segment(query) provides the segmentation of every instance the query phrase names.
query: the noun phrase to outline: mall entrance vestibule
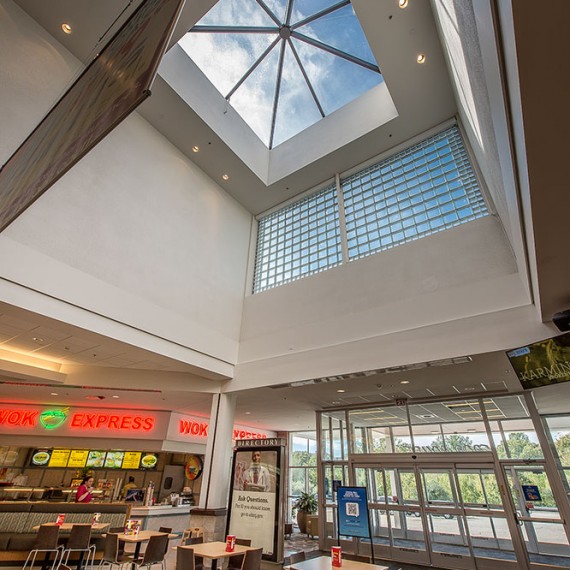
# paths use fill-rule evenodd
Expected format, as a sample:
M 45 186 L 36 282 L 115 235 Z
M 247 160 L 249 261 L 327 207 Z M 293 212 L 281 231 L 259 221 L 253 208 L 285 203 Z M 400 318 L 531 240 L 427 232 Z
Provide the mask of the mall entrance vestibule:
M 568 482 L 557 452 L 553 434 L 544 429 L 544 425 L 526 394 L 454 401 L 412 404 L 320 413 L 320 489 L 325 489 L 325 500 L 320 502 L 321 548 L 336 544 L 336 498 L 334 490 L 338 484 L 366 487 L 374 557 L 451 569 L 570 568 L 570 543 L 568 533 Z M 341 544 L 346 551 L 371 555 L 370 539 L 341 537 Z

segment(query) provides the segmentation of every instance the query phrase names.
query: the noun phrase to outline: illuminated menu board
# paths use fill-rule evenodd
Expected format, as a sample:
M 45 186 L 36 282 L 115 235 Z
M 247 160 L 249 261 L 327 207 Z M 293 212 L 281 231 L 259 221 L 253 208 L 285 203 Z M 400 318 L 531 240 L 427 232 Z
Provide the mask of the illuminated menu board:
M 122 466 L 123 469 L 139 469 L 140 462 L 141 456 L 141 452 L 134 452 L 126 451 L 124 455 Z
M 105 451 L 95 450 L 88 451 L 89 452 L 86 464 L 86 467 L 99 468 L 103 468 L 104 464 L 106 453 Z
M 130 451 L 79 450 L 63 449 L 35 449 L 31 455 L 30 464 L 37 467 L 64 468 L 125 469 L 137 470 L 142 469 L 156 469 L 159 457 L 157 453 L 150 452 Z
M 124 452 L 120 451 L 109 451 L 106 455 L 104 466 L 105 468 L 109 468 L 113 469 L 122 467 Z
M 63 467 L 63 468 L 67 467 L 70 454 L 72 450 L 66 449 L 52 449 L 51 456 L 47 467 Z
M 71 450 L 67 467 L 74 468 L 81 468 L 85 467 L 87 460 L 88 454 L 88 450 Z

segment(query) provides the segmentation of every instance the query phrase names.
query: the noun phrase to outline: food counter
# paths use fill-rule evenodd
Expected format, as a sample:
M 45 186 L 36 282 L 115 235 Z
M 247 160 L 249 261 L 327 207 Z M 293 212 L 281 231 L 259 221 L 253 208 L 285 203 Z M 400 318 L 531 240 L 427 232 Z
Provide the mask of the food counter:
M 157 505 L 155 506 L 133 506 L 130 515 L 130 519 L 135 519 L 141 521 L 141 530 L 157 530 L 161 527 L 168 527 L 172 528 L 174 533 L 180 533 L 190 526 L 190 510 L 196 507 L 188 505 L 173 506 L 167 505 Z

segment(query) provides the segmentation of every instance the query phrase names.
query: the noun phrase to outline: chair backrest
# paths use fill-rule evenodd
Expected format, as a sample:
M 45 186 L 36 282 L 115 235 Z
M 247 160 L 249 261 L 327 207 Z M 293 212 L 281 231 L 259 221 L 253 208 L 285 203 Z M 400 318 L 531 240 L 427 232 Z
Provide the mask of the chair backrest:
M 257 549 L 249 550 L 245 553 L 244 560 L 242 566 L 242 570 L 260 570 L 262 557 L 262 548 Z
M 85 549 L 89 548 L 90 543 L 91 531 L 91 525 L 85 524 L 74 524 L 71 529 L 70 535 L 67 543 L 66 548 L 71 549 Z
M 290 557 L 290 564 L 303 561 L 306 560 L 306 556 L 305 551 L 299 551 L 301 552 L 296 552 L 291 554 Z
M 204 542 L 204 538 L 203 536 L 199 536 L 197 537 L 191 537 L 187 539 L 186 540 L 186 545 L 201 544 Z
M 193 549 L 187 548 L 182 548 L 179 546 L 177 547 L 176 566 L 176 570 L 195 570 L 195 562 L 194 553 Z
M 363 555 L 352 554 L 348 553 L 347 554 L 343 553 L 341 556 L 347 560 L 360 562 L 371 563 L 371 557 Z
M 161 562 L 163 561 L 168 547 L 168 543 L 169 539 L 167 534 L 160 534 L 151 536 L 144 554 L 142 565 L 146 565 Z
M 159 526 L 159 532 L 167 533 L 168 534 L 172 533 L 172 527 L 165 527 L 161 526 L 160 528 Z
M 53 550 L 57 548 L 58 544 L 59 526 L 54 524 L 46 524 L 40 526 L 33 549 L 49 550 L 51 549 Z
M 203 536 L 204 534 L 203 528 L 201 527 L 192 527 L 188 530 L 190 530 L 191 534 L 192 537 Z
M 124 533 L 124 527 L 111 527 L 106 531 L 109 533 L 121 534 Z
M 251 546 L 251 539 L 236 538 L 236 544 L 244 546 Z
M 114 562 L 118 559 L 119 543 L 119 533 L 114 533 L 108 532 L 106 535 L 104 545 L 102 560 L 109 562 Z

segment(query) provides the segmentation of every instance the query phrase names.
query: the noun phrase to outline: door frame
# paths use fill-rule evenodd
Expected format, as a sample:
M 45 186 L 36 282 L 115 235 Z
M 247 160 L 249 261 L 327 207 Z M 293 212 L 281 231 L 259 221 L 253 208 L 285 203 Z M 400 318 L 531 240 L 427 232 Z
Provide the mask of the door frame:
M 463 560 L 462 568 L 475 568 L 479 570 L 489 570 L 512 567 L 522 570 L 530 570 L 528 554 L 517 521 L 516 513 L 502 466 L 492 452 L 467 452 L 463 453 L 429 453 L 407 454 L 368 454 L 349 455 L 348 459 L 350 484 L 355 484 L 355 468 L 412 469 L 415 474 L 418 494 L 420 515 L 422 519 L 425 543 L 430 564 L 458 568 L 459 559 Z M 451 469 L 454 475 L 454 484 L 458 486 L 457 469 L 490 469 L 496 477 L 504 513 L 510 533 L 516 560 L 511 562 L 504 560 L 478 557 L 474 555 L 472 541 L 466 524 L 465 528 L 468 538 L 468 546 L 471 553 L 470 557 L 441 556 L 434 552 L 430 536 L 427 515 L 430 511 L 424 493 L 421 475 L 421 469 Z M 419 559 L 413 556 L 409 557 L 396 549 L 390 548 L 391 558 L 404 562 L 412 562 Z M 465 518 L 468 513 L 488 516 L 488 511 L 478 511 L 465 507 L 463 500 L 456 510 Z M 386 512 L 406 510 L 405 505 L 398 506 L 386 504 Z

